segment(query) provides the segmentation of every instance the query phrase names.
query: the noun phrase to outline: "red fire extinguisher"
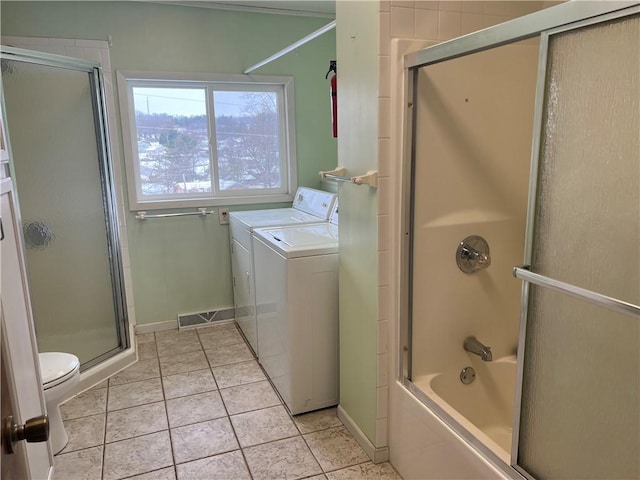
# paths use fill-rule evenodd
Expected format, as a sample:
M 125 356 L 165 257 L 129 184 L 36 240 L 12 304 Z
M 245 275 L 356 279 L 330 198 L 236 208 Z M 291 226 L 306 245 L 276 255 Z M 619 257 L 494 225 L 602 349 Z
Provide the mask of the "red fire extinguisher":
M 332 71 L 334 74 L 330 80 L 331 113 L 332 115 L 332 129 L 333 137 L 337 138 L 338 105 L 337 102 L 337 61 L 331 60 L 329 70 L 325 76 L 326 79 Z

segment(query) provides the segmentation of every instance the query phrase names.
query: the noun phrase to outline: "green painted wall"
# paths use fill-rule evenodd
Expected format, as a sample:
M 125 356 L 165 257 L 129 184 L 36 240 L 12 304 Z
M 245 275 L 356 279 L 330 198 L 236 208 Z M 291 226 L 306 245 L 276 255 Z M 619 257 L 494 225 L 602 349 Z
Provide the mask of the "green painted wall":
M 377 226 L 378 192 L 374 189 L 341 183 L 339 188 L 340 208 L 340 405 L 372 443 L 376 446 L 377 316 L 377 287 L 378 281 L 377 258 Z M 346 168 L 347 175 L 358 175 L 377 168 L 378 144 L 378 66 L 377 47 L 378 43 L 377 18 L 378 2 L 336 2 L 337 31 L 336 38 L 338 55 L 339 129 L 338 164 Z
M 328 23 L 330 19 L 252 13 L 137 2 L 11 2 L 3 0 L 0 5 L 2 35 L 106 40 L 112 36 L 111 60 L 112 70 L 142 70 L 171 72 L 238 73 Z M 227 225 L 221 226 L 213 216 L 204 219 L 191 217 L 160 219 L 144 222 L 136 221 L 132 212 L 128 212 L 127 220 L 137 324 L 175 320 L 177 314 L 233 305 Z M 295 100 L 298 170 L 298 184 L 319 187 L 317 171 L 335 168 L 337 155 L 336 140 L 331 137 L 328 82 L 324 77 L 330 61 L 336 58 L 335 35 L 332 31 L 258 70 L 254 74 L 289 75 L 295 77 Z M 267 205 L 253 205 L 240 208 L 263 208 Z M 121 129 L 119 122 L 111 128 Z

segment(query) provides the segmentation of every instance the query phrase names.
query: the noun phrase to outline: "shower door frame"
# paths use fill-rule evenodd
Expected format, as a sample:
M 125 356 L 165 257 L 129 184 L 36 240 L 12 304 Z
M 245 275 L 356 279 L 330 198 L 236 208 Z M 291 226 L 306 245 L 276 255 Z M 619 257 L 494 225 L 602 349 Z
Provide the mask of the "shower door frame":
M 604 2 L 569 2 L 524 16 L 477 32 L 408 54 L 404 56 L 404 68 L 408 70 L 406 86 L 406 97 L 410 102 L 405 115 L 405 136 L 402 140 L 406 146 L 402 169 L 402 206 L 401 223 L 402 239 L 400 243 L 402 264 L 401 271 L 400 305 L 401 309 L 397 378 L 401 380 L 402 385 L 467 443 L 482 453 L 493 466 L 510 478 L 536 480 L 517 464 L 523 372 L 524 344 L 525 340 L 529 282 L 524 280 L 522 289 L 518 352 L 518 357 L 511 456 L 509 466 L 451 416 L 412 382 L 412 336 L 413 258 L 415 169 L 416 159 L 416 129 L 418 73 L 420 68 L 535 37 L 540 37 L 540 45 L 530 164 L 530 178 L 524 256 L 525 265 L 531 260 L 533 237 L 533 218 L 535 214 L 537 178 L 542 128 L 542 121 L 549 35 L 639 13 L 640 1 L 608 1 Z
M 103 209 L 105 216 L 105 228 L 108 259 L 111 278 L 112 291 L 118 346 L 82 364 L 81 371 L 85 371 L 124 351 L 130 347 L 129 326 L 119 228 L 114 176 L 112 163 L 113 159 L 110 148 L 104 78 L 102 68 L 99 64 L 85 60 L 42 52 L 0 45 L 0 60 L 13 61 L 88 73 L 89 79 L 97 148 Z M 7 137 L 10 138 L 9 125 L 6 125 Z M 16 188 L 16 199 L 19 206 L 19 193 Z M 8 166 L 13 177 L 13 163 Z

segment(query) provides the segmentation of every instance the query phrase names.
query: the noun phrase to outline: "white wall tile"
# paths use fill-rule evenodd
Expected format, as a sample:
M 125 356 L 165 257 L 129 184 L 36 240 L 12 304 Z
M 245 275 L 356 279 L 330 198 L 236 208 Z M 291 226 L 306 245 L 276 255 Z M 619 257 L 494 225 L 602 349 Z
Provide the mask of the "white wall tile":
M 43 52 L 59 55 L 66 55 L 65 47 L 61 46 L 54 46 L 48 45 L 46 46 L 37 46 L 37 50 Z
M 505 1 L 506 7 L 505 5 L 506 14 L 514 18 L 525 15 L 531 13 L 540 9 L 541 3 L 542 2 L 536 1 L 519 0 L 521 1 Z
M 377 354 L 377 387 L 383 387 L 388 386 L 388 368 L 389 370 L 388 354 Z
M 80 39 L 76 39 L 75 42 L 75 46 L 81 47 L 100 48 L 108 48 L 108 42 L 103 40 L 96 40 Z
M 483 1 L 479 0 L 463 0 L 462 5 L 461 12 L 477 13 L 483 13 L 484 9 Z
M 136 323 L 135 309 L 132 305 L 131 307 L 127 307 L 128 319 L 130 324 L 132 325 L 136 325 L 137 321 Z
M 378 85 L 378 97 L 390 97 L 391 91 L 390 82 L 391 84 L 390 73 L 390 57 L 387 55 L 382 55 L 378 57 L 379 61 L 379 66 L 378 70 L 379 74 Z
M 390 215 L 390 183 L 388 177 L 378 177 L 378 215 Z
M 390 318 L 390 305 L 391 297 L 390 299 L 391 291 L 389 285 L 378 286 L 378 320 L 381 321 L 386 320 Z
M 458 12 L 462 11 L 462 4 L 463 2 L 459 0 L 441 0 L 439 3 L 439 10 L 441 11 L 445 11 Z
M 390 159 L 390 138 L 378 138 L 378 170 L 379 176 L 384 177 L 389 176 L 391 168 Z
M 128 235 L 126 226 L 119 226 L 119 232 L 120 240 L 123 245 L 128 247 Z
M 484 1 L 484 13 L 488 15 L 507 15 L 509 12 L 509 7 L 508 2 L 504 1 Z
M 122 266 L 125 268 L 131 267 L 130 259 L 129 250 L 128 246 L 123 246 L 121 247 L 122 261 Z
M 72 39 L 56 38 L 47 38 L 42 40 L 46 43 L 46 45 L 56 46 L 60 46 L 64 47 L 67 46 L 71 47 L 76 46 L 75 41 Z
M 103 48 L 102 51 L 101 55 L 102 59 L 102 67 L 104 72 L 110 74 L 112 71 L 110 60 L 110 52 L 108 48 Z
M 71 57 L 78 58 L 83 58 L 84 54 L 84 49 L 80 47 L 70 46 L 66 46 L 65 49 L 66 55 Z
M 418 9 L 424 9 L 433 10 L 437 11 L 439 8 L 439 3 L 441 3 L 437 1 L 421 0 L 416 0 L 415 8 Z
M 390 137 L 391 124 L 390 107 L 390 98 L 386 97 L 387 98 L 378 98 L 378 138 L 386 138 Z
M 377 419 L 376 422 L 376 447 L 380 447 L 388 445 L 388 419 Z
M 99 64 L 102 65 L 102 56 L 101 49 L 97 48 L 85 47 L 83 47 L 84 52 L 83 57 L 85 59 Z
M 377 327 L 377 354 L 385 354 L 389 353 L 388 350 L 388 336 L 389 338 L 388 330 L 389 326 L 388 321 L 384 320 L 385 321 L 379 321 Z
M 466 34 L 480 30 L 485 28 L 485 19 L 484 15 L 480 14 L 472 13 L 462 13 L 462 34 Z
M 485 23 L 485 28 L 505 22 L 511 19 L 507 16 L 503 15 L 484 15 Z
M 379 29 L 379 33 L 378 40 L 379 41 L 378 52 L 379 55 L 390 55 L 390 41 L 391 43 L 390 29 L 391 13 L 380 13 L 378 16 Z
M 377 407 L 376 418 L 379 419 L 388 418 L 388 407 L 389 387 L 378 387 L 376 392 L 377 396 Z
M 15 46 L 21 42 L 17 41 L 22 37 L 18 37 L 5 35 L 0 36 L 2 45 L 9 46 Z
M 392 6 L 391 11 L 390 34 L 392 38 L 414 38 L 415 29 L 414 12 L 414 8 L 409 8 Z
M 455 38 L 461 35 L 462 31 L 462 16 L 460 12 L 455 12 L 439 11 L 438 35 L 438 39 L 443 40 L 447 40 Z
M 385 251 L 390 250 L 390 238 L 391 234 L 390 227 L 390 215 L 378 215 L 378 251 Z
M 122 240 L 122 235 L 127 235 L 126 230 L 127 225 L 126 216 L 127 211 L 125 208 L 124 202 L 120 201 L 120 195 L 118 195 L 117 186 L 116 187 L 116 206 L 118 218 L 118 224 L 121 237 Z
M 15 43 L 26 46 L 36 46 L 49 45 L 49 39 L 45 39 L 40 37 L 9 37 L 13 38 Z
M 391 7 L 397 6 L 401 7 L 410 8 L 412 9 L 415 8 L 416 1 L 414 0 L 391 0 L 390 5 L 391 3 Z
M 415 10 L 415 31 L 416 33 L 415 38 L 426 40 L 438 40 L 438 27 L 439 15 L 437 10 Z
M 123 274 L 125 286 L 125 290 L 127 298 L 127 306 L 133 307 L 133 295 L 131 269 L 130 267 L 123 267 Z
M 387 250 L 382 252 L 378 252 L 377 256 L 378 258 L 378 285 L 388 285 L 390 278 L 390 264 L 389 266 L 390 258 L 390 254 Z

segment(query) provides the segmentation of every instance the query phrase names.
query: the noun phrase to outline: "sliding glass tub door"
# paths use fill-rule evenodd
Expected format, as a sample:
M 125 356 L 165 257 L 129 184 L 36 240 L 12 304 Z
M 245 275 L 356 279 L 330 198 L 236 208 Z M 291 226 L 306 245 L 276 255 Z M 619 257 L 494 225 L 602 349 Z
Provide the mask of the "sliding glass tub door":
M 525 477 L 539 479 L 640 479 L 640 206 L 640 15 L 634 14 L 621 17 L 615 15 L 546 33 L 542 35 L 541 75 L 538 99 L 539 143 L 534 148 L 533 162 L 537 161 L 537 179 L 532 182 L 528 230 L 527 265 L 515 269 L 513 273 L 524 281 L 522 330 L 519 348 L 520 414 L 516 418 L 512 463 Z

